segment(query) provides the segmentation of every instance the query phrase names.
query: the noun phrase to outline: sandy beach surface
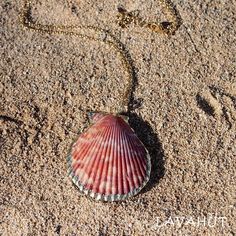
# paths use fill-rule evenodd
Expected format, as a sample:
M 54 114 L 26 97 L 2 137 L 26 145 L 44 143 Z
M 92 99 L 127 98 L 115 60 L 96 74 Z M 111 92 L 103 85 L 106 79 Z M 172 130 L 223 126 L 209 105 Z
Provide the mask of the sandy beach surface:
M 0 0 L 0 195 L 0 235 L 6 236 L 29 235 L 93 235 L 97 236 L 108 235 L 235 235 L 236 231 L 235 173 L 236 165 L 236 121 L 235 36 L 236 30 L 235 19 L 236 3 L 232 0 L 222 0 L 172 1 L 178 10 L 183 22 L 176 34 L 170 37 L 153 33 L 146 29 L 133 25 L 123 30 L 116 24 L 117 6 L 122 5 L 130 11 L 139 10 L 142 17 L 152 21 L 165 20 L 166 17 L 158 1 L 124 0 L 119 1 L 61 0 L 32 0 L 31 13 L 32 20 L 43 24 L 84 25 L 91 25 L 110 30 L 114 36 L 124 44 L 132 59 L 137 83 L 134 93 L 134 103 L 138 104 L 130 116 L 130 123 L 151 154 L 153 167 L 150 181 L 140 194 L 123 202 L 107 203 L 97 202 L 81 194 L 67 175 L 66 158 L 72 143 L 88 125 L 86 110 L 97 110 L 111 112 L 117 111 L 123 93 L 127 85 L 127 74 L 116 52 L 104 43 L 86 40 L 71 36 L 44 34 L 23 28 L 18 21 L 22 6 L 22 1 Z

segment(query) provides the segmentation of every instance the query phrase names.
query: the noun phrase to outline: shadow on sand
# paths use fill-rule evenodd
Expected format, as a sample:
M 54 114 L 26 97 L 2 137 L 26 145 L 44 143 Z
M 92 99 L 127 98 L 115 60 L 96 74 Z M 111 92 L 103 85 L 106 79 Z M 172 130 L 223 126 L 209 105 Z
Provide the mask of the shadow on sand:
M 129 123 L 131 127 L 132 127 L 139 138 L 143 143 L 148 151 L 151 157 L 151 162 L 152 166 L 150 180 L 141 192 L 142 193 L 147 192 L 158 184 L 160 180 L 164 176 L 165 172 L 164 161 L 164 151 L 162 147 L 161 143 L 157 135 L 153 130 L 149 123 L 138 116 L 138 115 L 134 113 L 130 113 L 128 114 L 129 118 Z

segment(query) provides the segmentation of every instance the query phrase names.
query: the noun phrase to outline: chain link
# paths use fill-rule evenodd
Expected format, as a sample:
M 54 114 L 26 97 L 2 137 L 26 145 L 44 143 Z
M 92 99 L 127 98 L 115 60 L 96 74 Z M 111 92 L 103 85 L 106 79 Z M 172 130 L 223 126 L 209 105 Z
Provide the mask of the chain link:
M 118 7 L 118 13 L 119 11 L 118 20 L 118 24 L 123 28 L 127 27 L 128 25 L 132 23 L 135 25 L 146 28 L 156 33 L 160 33 L 168 35 L 173 35 L 182 23 L 181 18 L 174 6 L 172 5 L 171 1 L 167 0 L 159 0 L 160 2 L 163 6 L 167 14 L 171 21 L 169 22 L 163 22 L 159 23 L 155 22 L 146 22 L 143 18 L 139 16 L 139 11 L 133 11 L 129 12 L 124 8 L 122 7 Z
M 121 98 L 121 103 L 119 113 L 127 112 L 131 97 L 132 93 L 132 89 L 134 86 L 134 73 L 129 56 L 127 52 L 121 42 L 108 31 L 98 27 L 94 26 L 70 25 L 69 26 L 63 25 L 43 25 L 39 23 L 33 22 L 31 15 L 31 7 L 32 3 L 31 0 L 24 0 L 23 10 L 21 16 L 21 22 L 23 26 L 31 30 L 36 31 L 43 33 L 54 34 L 60 34 L 79 37 L 79 38 L 91 40 L 104 43 L 108 45 L 117 52 L 124 67 L 128 74 L 128 84 L 126 90 Z M 117 15 L 118 22 L 121 27 L 127 27 L 128 24 L 133 23 L 141 27 L 145 27 L 156 33 L 162 33 L 168 35 L 172 35 L 177 30 L 181 23 L 181 19 L 172 4 L 169 0 L 158 0 L 163 4 L 166 11 L 171 21 L 172 22 L 165 22 L 159 23 L 147 22 L 140 17 L 134 12 L 129 12 L 123 8 L 119 7 L 118 10 L 118 17 Z M 97 38 L 95 35 L 91 36 L 87 34 L 76 32 L 77 29 L 85 30 L 92 30 L 98 34 Z M 101 38 L 101 35 L 106 36 Z

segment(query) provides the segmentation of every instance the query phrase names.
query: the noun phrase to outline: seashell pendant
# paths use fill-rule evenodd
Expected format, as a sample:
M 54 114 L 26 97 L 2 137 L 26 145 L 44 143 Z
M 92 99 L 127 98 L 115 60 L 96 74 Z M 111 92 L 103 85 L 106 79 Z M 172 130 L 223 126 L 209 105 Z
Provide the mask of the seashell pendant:
M 86 131 L 79 136 L 77 141 L 73 145 L 68 158 L 68 167 L 69 175 L 74 183 L 82 192 L 97 200 L 108 201 L 119 201 L 135 195 L 144 187 L 149 180 L 151 169 L 151 164 L 150 155 L 127 122 L 124 116 L 101 113 L 92 113 L 91 119 L 93 123 Z

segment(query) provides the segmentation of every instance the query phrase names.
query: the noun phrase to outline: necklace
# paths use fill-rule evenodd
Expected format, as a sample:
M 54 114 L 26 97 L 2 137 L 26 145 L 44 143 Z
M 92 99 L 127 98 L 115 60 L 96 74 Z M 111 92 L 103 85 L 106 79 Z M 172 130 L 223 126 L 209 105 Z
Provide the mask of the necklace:
M 69 25 L 71 26 L 59 25 L 45 25 L 32 21 L 30 9 L 32 4 L 31 0 L 24 0 L 23 11 L 21 17 L 21 23 L 28 29 L 43 33 L 68 35 L 99 42 L 109 45 L 118 55 L 124 68 L 128 73 L 128 82 L 127 89 L 121 97 L 120 107 L 118 112 L 114 114 L 110 114 L 102 112 L 93 112 L 89 113 L 90 120 L 92 124 L 84 133 L 80 134 L 77 140 L 72 146 L 67 161 L 69 175 L 76 186 L 84 193 L 97 200 L 108 201 L 119 201 L 135 195 L 146 185 L 149 180 L 151 171 L 151 159 L 149 153 L 130 127 L 128 123 L 128 116 L 122 115 L 130 113 L 132 102 L 132 93 L 134 86 L 134 73 L 131 60 L 122 43 L 113 36 L 109 31 L 93 26 Z M 181 24 L 181 19 L 175 8 L 169 0 L 159 0 L 170 19 L 170 22 L 154 23 L 156 22 L 148 22 L 139 16 L 139 12 L 135 11 L 128 12 L 124 7 L 118 7 L 118 23 L 123 29 L 130 24 L 134 24 L 140 27 L 147 28 L 153 32 L 168 35 L 174 34 Z M 93 30 L 96 34 L 91 36 L 85 32 Z M 76 32 L 83 29 L 85 33 Z

